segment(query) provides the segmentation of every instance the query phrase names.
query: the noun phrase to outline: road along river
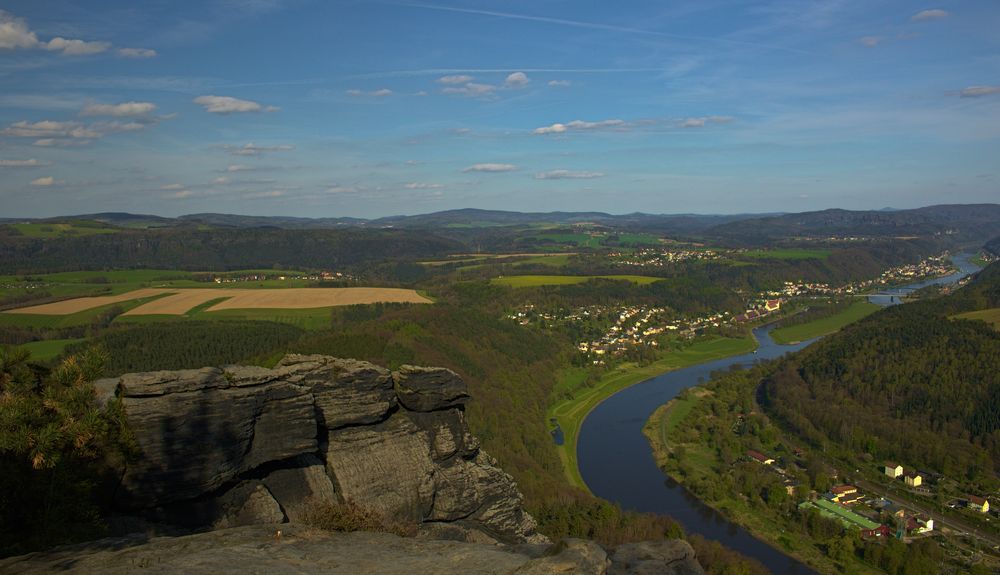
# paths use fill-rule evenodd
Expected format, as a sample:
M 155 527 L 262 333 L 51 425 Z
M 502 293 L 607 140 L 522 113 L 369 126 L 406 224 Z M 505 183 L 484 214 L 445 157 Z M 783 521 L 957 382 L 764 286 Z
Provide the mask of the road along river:
M 641 430 L 654 410 L 674 397 L 683 389 L 707 381 L 713 371 L 729 369 L 733 365 L 749 365 L 760 359 L 771 359 L 803 348 L 812 341 L 787 346 L 775 344 L 769 336 L 771 325 L 753 330 L 760 345 L 756 352 L 727 358 L 666 373 L 625 389 L 608 398 L 591 411 L 582 424 L 578 440 L 577 451 L 580 472 L 589 489 L 597 496 L 616 502 L 626 509 L 667 515 L 681 523 L 688 532 L 700 534 L 756 559 L 776 573 L 801 574 L 815 574 L 807 566 L 752 536 L 748 531 L 733 523 L 700 501 L 684 488 L 666 477 L 656 464 L 648 441 Z M 950 276 L 907 286 L 892 294 L 896 299 L 910 288 L 918 288 L 931 283 L 953 283 L 979 269 L 968 262 L 968 255 L 953 258 L 960 271 Z

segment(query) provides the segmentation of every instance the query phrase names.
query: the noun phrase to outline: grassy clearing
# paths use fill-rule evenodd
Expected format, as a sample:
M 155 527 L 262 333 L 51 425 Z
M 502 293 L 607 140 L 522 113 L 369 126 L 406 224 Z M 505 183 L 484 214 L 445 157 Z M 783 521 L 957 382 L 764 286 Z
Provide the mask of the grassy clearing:
M 566 245 L 572 245 L 577 247 L 594 248 L 599 248 L 605 236 L 602 234 L 595 235 L 584 233 L 547 233 L 543 234 L 539 234 L 525 238 L 527 240 L 543 241 Z
M 583 283 L 593 279 L 604 279 L 635 282 L 640 285 L 646 285 L 660 280 L 660 278 L 646 276 L 628 275 L 581 276 L 535 275 L 525 275 L 523 276 L 509 276 L 493 279 L 491 282 L 516 288 L 527 287 L 534 287 L 550 285 L 567 285 Z
M 541 255 L 516 262 L 516 265 L 541 265 L 553 267 L 562 267 L 568 264 L 571 254 L 553 254 L 549 255 Z
M 94 221 L 81 220 L 61 223 L 27 223 L 11 224 L 11 227 L 17 230 L 24 236 L 34 238 L 52 238 L 117 233 L 119 230 Z
M 19 346 L 30 351 L 32 360 L 39 361 L 47 361 L 59 357 L 67 345 L 84 341 L 84 338 L 79 339 L 62 339 L 48 340 L 33 342 Z
M 197 313 L 191 316 L 192 319 L 211 320 L 247 320 L 270 321 L 288 324 L 307 330 L 314 330 L 329 329 L 331 324 L 331 307 L 325 308 L 295 309 L 236 309 Z
M 670 352 L 654 363 L 641 367 L 635 364 L 625 364 L 606 374 L 592 387 L 579 387 L 572 392 L 572 397 L 558 402 L 548 409 L 547 420 L 555 419 L 563 430 L 564 444 L 556 447 L 569 483 L 584 489 L 588 489 L 580 474 L 577 459 L 577 439 L 580 427 L 587 414 L 603 400 L 621 390 L 662 373 L 739 354 L 747 353 L 756 348 L 757 342 L 751 337 L 736 339 L 719 337 L 698 342 L 683 350 Z M 569 371 L 560 381 L 564 389 L 573 381 L 583 382 L 579 375 Z
M 741 254 L 744 257 L 755 259 L 770 259 L 793 260 L 816 259 L 827 259 L 833 250 L 815 249 L 785 248 L 786 249 L 758 250 L 749 250 Z
M 993 308 L 989 309 L 963 313 L 955 316 L 954 317 L 962 319 L 981 320 L 991 325 L 995 329 L 1000 330 L 1000 308 Z
M 861 300 L 854 303 L 843 311 L 835 315 L 799 325 L 776 329 L 769 334 L 777 344 L 787 345 L 830 334 L 881 309 L 878 305 Z
M 662 243 L 659 237 L 651 234 L 633 233 L 619 233 L 617 243 L 622 246 L 629 246 L 633 247 L 646 246 L 654 246 L 659 245 Z

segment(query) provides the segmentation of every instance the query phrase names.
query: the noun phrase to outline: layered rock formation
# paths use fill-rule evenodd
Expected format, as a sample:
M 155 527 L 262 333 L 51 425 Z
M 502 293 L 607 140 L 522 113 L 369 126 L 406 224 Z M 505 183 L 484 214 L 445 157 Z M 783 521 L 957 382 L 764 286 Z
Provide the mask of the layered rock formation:
M 115 501 L 124 509 L 161 521 L 221 528 L 252 524 L 304 520 L 311 504 L 324 501 L 351 502 L 394 519 L 420 524 L 425 531 L 473 540 L 513 543 L 543 543 L 532 518 L 522 509 L 522 497 L 515 484 L 480 447 L 464 420 L 464 405 L 468 397 L 466 384 L 451 370 L 404 366 L 395 372 L 364 362 L 321 356 L 288 355 L 273 369 L 238 366 L 130 374 L 97 383 L 105 398 L 119 396 L 142 455 L 125 472 Z
M 610 555 L 596 543 L 580 540 L 567 540 L 552 546 L 502 546 L 450 541 L 433 541 L 376 533 L 327 533 L 292 523 L 288 524 L 246 526 L 180 537 L 165 537 L 146 540 L 140 537 L 104 540 L 45 553 L 0 560 L 0 572 L 25 574 L 54 572 L 79 574 L 184 573 L 190 575 L 215 575 L 221 573 L 264 573 L 276 575 L 363 574 L 398 575 L 546 575 L 557 573 L 580 575 L 704 575 L 690 546 L 684 540 L 621 546 Z

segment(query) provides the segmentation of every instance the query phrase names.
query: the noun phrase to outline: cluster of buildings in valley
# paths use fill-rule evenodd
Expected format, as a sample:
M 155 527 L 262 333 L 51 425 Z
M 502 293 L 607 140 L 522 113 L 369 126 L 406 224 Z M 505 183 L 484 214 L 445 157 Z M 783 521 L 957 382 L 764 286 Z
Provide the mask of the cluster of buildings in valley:
M 602 326 L 603 334 L 577 343 L 577 349 L 583 353 L 598 356 L 594 361 L 597 365 L 603 363 L 599 356 L 623 354 L 631 348 L 642 346 L 659 347 L 658 338 L 666 333 L 676 333 L 683 336 L 691 336 L 707 328 L 719 327 L 731 321 L 729 312 L 712 313 L 692 318 L 674 318 L 668 309 L 662 307 L 640 306 L 622 306 L 618 307 L 594 305 L 579 308 L 570 312 L 540 312 L 534 304 L 526 304 L 506 317 L 523 325 L 538 324 L 550 328 L 575 322 L 593 322 Z
M 816 295 L 843 295 L 862 294 L 873 289 L 896 284 L 913 282 L 924 278 L 939 277 L 954 273 L 955 269 L 948 261 L 948 253 L 927 258 L 916 264 L 900 266 L 884 271 L 878 278 L 857 282 L 850 283 L 837 287 L 832 287 L 826 283 L 797 282 L 785 281 L 781 289 L 766 292 L 766 295 L 773 297 L 790 297 Z
M 676 250 L 650 249 L 646 248 L 632 253 L 611 252 L 607 256 L 617 263 L 638 267 L 662 267 L 674 263 L 692 260 L 716 260 L 722 258 L 723 252 L 711 249 L 703 250 Z
M 858 529 L 863 538 L 917 536 L 932 533 L 935 528 L 935 520 L 926 513 L 914 510 L 878 495 L 866 495 L 858 486 L 848 483 L 840 483 L 832 486 L 826 493 L 820 494 L 813 492 L 797 505 L 800 511 L 815 510 L 825 517 L 840 521 L 845 527 Z M 879 469 L 886 477 L 902 482 L 913 492 L 927 495 L 926 478 L 936 476 L 929 473 L 909 470 L 894 462 L 887 462 Z M 793 497 L 799 485 L 775 458 L 755 450 L 746 450 L 744 461 L 754 462 L 781 477 L 789 495 Z M 969 494 L 965 499 L 955 499 L 948 504 L 953 508 L 965 508 L 976 514 L 985 514 L 991 512 L 988 498 Z M 796 461 L 789 465 L 797 466 Z
M 231 283 L 254 282 L 273 280 L 283 281 L 290 280 L 315 281 L 327 281 L 350 280 L 356 279 L 353 275 L 337 272 L 322 271 L 317 273 L 288 275 L 289 274 L 259 272 L 261 273 L 226 274 L 212 275 L 196 278 L 202 281 L 210 281 L 218 284 Z

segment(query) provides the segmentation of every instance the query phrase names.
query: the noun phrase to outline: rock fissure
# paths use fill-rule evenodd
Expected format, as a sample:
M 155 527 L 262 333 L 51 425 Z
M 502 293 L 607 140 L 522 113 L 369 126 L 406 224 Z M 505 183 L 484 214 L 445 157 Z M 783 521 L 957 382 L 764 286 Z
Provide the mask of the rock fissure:
M 314 355 L 288 355 L 272 369 L 239 366 L 125 375 L 100 384 L 117 390 L 142 455 L 126 469 L 117 503 L 131 512 L 159 518 L 185 516 L 215 527 L 303 520 L 310 502 L 350 502 L 396 520 L 420 523 L 454 523 L 469 539 L 540 543 L 546 541 L 522 506 L 523 498 L 512 478 L 497 467 L 471 434 L 465 421 L 464 406 L 469 397 L 465 381 L 448 369 L 405 366 L 394 372 L 366 362 Z

